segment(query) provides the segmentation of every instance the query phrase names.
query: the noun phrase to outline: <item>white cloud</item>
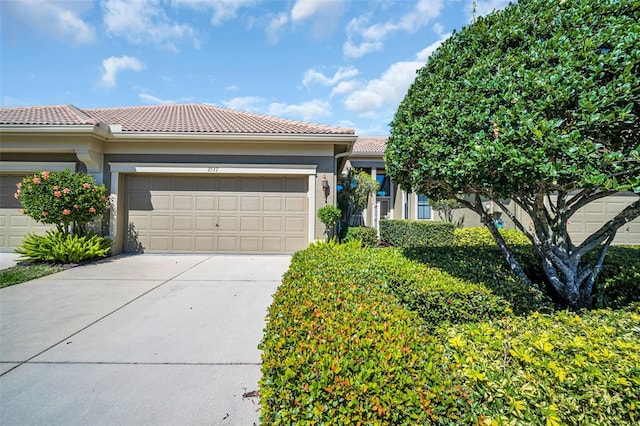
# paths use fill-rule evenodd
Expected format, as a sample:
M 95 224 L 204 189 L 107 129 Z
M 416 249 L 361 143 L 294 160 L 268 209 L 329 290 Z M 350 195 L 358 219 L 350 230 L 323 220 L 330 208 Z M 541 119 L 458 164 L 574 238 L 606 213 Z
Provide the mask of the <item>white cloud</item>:
M 383 45 L 383 40 L 391 34 L 400 31 L 413 33 L 426 24 L 440 15 L 444 4 L 444 0 L 420 0 L 411 11 L 405 14 L 398 19 L 368 25 L 369 16 L 363 16 L 352 19 L 346 29 L 347 35 L 347 39 L 343 47 L 343 54 L 349 58 L 356 58 L 361 57 L 368 53 L 382 49 Z
M 175 6 L 183 6 L 198 10 L 211 10 L 212 15 L 210 19 L 210 23 L 216 26 L 220 25 L 225 21 L 235 18 L 237 15 L 237 11 L 243 7 L 250 6 L 258 2 L 256 0 L 173 0 L 172 3 Z
M 81 18 L 82 13 L 90 11 L 93 7 L 93 2 L 89 0 L 79 0 L 72 2 L 65 2 L 50 0 L 22 0 L 18 2 L 2 1 L 2 13 L 6 13 L 10 17 L 9 22 L 16 26 L 24 24 L 36 28 L 61 40 L 69 40 L 76 44 L 89 44 L 93 42 L 96 36 L 94 27 Z
M 324 86 L 332 86 L 343 80 L 357 76 L 361 72 L 353 67 L 339 67 L 338 69 L 332 77 L 327 77 L 321 72 L 314 68 L 309 69 L 304 73 L 303 80 L 303 85 L 308 86 L 314 83 L 317 83 Z
M 102 61 L 103 73 L 101 80 L 101 84 L 106 87 L 114 87 L 116 84 L 116 75 L 121 71 L 127 70 L 140 71 L 144 69 L 145 65 L 135 57 L 124 56 L 118 57 L 112 56 Z
M 347 93 L 353 92 L 361 87 L 361 83 L 356 80 L 350 80 L 346 81 L 343 81 L 337 84 L 332 90 L 330 97 L 337 95 L 343 95 Z
M 465 11 L 468 16 L 470 22 L 473 18 L 475 4 L 475 16 L 477 17 L 486 15 L 494 11 L 502 10 L 508 5 L 511 0 L 487 0 L 485 1 L 477 1 L 473 3 L 468 3 L 466 7 L 465 6 Z
M 264 113 L 265 107 L 265 100 L 260 97 L 250 97 L 236 97 L 226 101 L 221 102 L 224 106 L 231 109 L 249 112 L 260 113 Z
M 147 94 L 143 93 L 139 93 L 138 96 L 140 100 L 148 104 L 163 105 L 167 105 L 176 104 L 176 101 L 163 99 Z
M 230 85 L 225 87 L 225 90 L 230 91 L 238 91 L 239 89 L 240 88 L 236 85 Z
M 278 117 L 288 117 L 296 119 L 301 119 L 305 121 L 313 121 L 331 115 L 329 102 L 321 100 L 314 100 L 298 104 L 286 104 L 277 102 L 267 103 L 265 99 L 260 97 L 247 96 L 249 97 L 238 97 L 225 101 L 220 101 L 224 106 L 231 109 L 268 115 Z
M 338 22 L 338 19 L 342 14 L 344 10 L 344 0 L 296 0 L 291 10 L 291 21 L 295 24 L 301 24 L 305 21 L 309 20 L 313 18 L 314 22 L 311 28 L 312 35 L 317 38 L 323 38 L 334 32 Z
M 279 40 L 282 33 L 285 27 L 288 22 L 288 15 L 283 12 L 273 17 L 270 22 L 267 26 L 265 30 L 267 37 L 268 42 L 271 44 L 276 44 Z
M 391 65 L 379 78 L 368 81 L 364 88 L 354 91 L 346 97 L 344 102 L 347 109 L 365 117 L 377 117 L 380 110 L 385 108 L 395 110 L 405 95 L 408 89 L 415 79 L 417 71 L 424 66 L 428 58 L 452 33 L 441 34 L 439 39 L 416 54 L 416 61 L 398 62 Z
M 123 37 L 133 43 L 152 43 L 174 52 L 178 50 L 173 41 L 189 37 L 193 38 L 197 48 L 198 42 L 195 38 L 193 29 L 189 25 L 172 22 L 167 16 L 159 0 L 108 0 L 103 3 L 104 15 L 104 23 L 107 31 L 113 35 Z
M 320 100 L 314 100 L 300 104 L 294 104 L 288 105 L 280 103 L 270 103 L 268 110 L 268 114 L 276 117 L 288 116 L 296 118 L 300 118 L 305 121 L 314 121 L 331 115 L 329 102 Z

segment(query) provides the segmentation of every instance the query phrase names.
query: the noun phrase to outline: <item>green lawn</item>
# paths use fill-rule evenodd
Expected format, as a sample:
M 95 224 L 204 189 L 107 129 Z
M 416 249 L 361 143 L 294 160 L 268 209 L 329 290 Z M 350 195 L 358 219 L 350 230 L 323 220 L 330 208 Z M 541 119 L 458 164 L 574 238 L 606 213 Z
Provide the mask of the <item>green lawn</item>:
M 23 264 L 8 268 L 0 271 L 0 288 L 2 288 L 34 279 L 61 271 L 65 269 L 63 266 L 43 263 L 34 263 L 32 264 Z

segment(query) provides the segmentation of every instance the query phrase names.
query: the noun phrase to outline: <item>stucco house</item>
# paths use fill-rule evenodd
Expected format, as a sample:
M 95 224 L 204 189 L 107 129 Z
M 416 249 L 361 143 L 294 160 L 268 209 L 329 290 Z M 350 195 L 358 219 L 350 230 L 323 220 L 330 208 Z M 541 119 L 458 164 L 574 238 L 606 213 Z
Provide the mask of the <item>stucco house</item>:
M 316 210 L 326 203 L 335 203 L 335 190 L 325 200 L 323 186 L 335 187 L 335 181 L 356 138 L 352 129 L 293 121 L 199 104 L 83 109 L 68 105 L 0 109 L 0 251 L 10 251 L 17 246 L 25 233 L 38 228 L 29 218 L 17 212 L 19 205 L 13 197 L 15 185 L 24 175 L 39 170 L 70 170 L 87 172 L 106 185 L 113 199 L 107 232 L 114 240 L 113 252 L 134 252 L 142 248 L 149 253 L 292 253 L 323 236 L 324 227 L 316 218 Z
M 44 228 L 18 212 L 20 205 L 14 198 L 15 186 L 26 174 L 41 170 L 70 170 L 86 172 L 105 185 L 111 193 L 112 208 L 103 229 L 114 241 L 113 252 L 184 253 L 292 253 L 323 237 L 324 227 L 316 217 L 317 210 L 325 204 L 335 204 L 337 176 L 349 167 L 367 171 L 381 186 L 362 215 L 366 225 L 378 228 L 381 219 L 439 220 L 437 212 L 432 211 L 426 196 L 405 191 L 386 176 L 384 162 L 387 136 L 356 136 L 352 129 L 289 120 L 199 104 L 82 109 L 72 105 L 0 108 L 0 251 L 12 251 L 30 230 L 42 232 Z M 578 242 L 627 205 L 634 194 L 619 194 L 587 206 L 572 219 L 571 236 Z M 640 243 L 640 222 L 639 218 L 619 230 L 615 243 Z M 479 216 L 466 209 L 456 211 L 456 219 L 463 217 L 465 226 L 479 226 Z
M 399 186 L 395 184 L 385 175 L 384 154 L 388 137 L 384 136 L 373 137 L 361 136 L 356 141 L 349 156 L 349 161 L 345 166 L 364 170 L 378 180 L 381 189 L 369 200 L 369 206 L 362 216 L 366 225 L 378 228 L 379 221 L 386 218 L 397 219 L 432 220 L 440 220 L 437 211 L 433 211 L 426 196 L 405 191 Z M 580 243 L 637 198 L 635 194 L 629 192 L 616 194 L 591 203 L 578 211 L 571 219 L 569 226 L 569 232 L 574 243 Z M 640 244 L 640 217 L 619 229 L 613 244 Z M 460 221 L 465 227 L 482 226 L 479 215 L 468 209 L 462 208 L 454 211 L 454 221 Z M 526 225 L 530 222 L 528 216 L 512 202 L 506 204 L 512 210 L 520 222 Z M 501 211 L 494 203 L 489 201 L 485 204 L 485 208 L 492 213 Z M 515 225 L 503 214 L 506 229 L 515 229 Z

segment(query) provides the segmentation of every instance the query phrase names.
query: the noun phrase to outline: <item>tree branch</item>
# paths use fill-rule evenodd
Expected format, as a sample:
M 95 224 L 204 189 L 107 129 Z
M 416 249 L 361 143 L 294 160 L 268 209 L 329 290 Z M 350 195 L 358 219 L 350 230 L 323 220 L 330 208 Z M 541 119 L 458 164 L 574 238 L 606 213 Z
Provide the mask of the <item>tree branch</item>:
M 605 223 L 601 228 L 586 239 L 577 249 L 581 253 L 585 253 L 600 245 L 605 239 L 609 238 L 611 234 L 615 235 L 616 231 L 624 224 L 631 221 L 640 216 L 640 195 L 638 200 L 628 206 L 612 219 Z

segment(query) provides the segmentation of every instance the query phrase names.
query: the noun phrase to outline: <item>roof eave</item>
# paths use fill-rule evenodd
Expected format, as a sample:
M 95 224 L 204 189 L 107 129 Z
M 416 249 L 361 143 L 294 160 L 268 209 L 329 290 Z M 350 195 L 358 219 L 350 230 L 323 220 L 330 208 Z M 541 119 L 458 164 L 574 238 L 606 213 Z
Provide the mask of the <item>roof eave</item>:
M 109 132 L 101 125 L 86 124 L 80 125 L 46 125 L 4 124 L 0 124 L 0 134 L 6 133 L 23 134 L 28 134 L 53 133 L 62 135 L 69 134 L 79 135 L 80 134 L 92 134 L 104 139 L 108 136 Z
M 138 132 L 125 131 L 110 133 L 109 138 L 114 140 L 123 141 L 133 140 L 140 141 L 174 141 L 178 139 L 193 141 L 202 141 L 221 140 L 230 141 L 239 140 L 257 142 L 299 142 L 303 141 L 314 142 L 325 142 L 353 144 L 358 137 L 353 134 L 327 134 L 321 133 L 315 134 L 293 133 L 234 133 L 226 132 L 216 133 L 170 132 Z

